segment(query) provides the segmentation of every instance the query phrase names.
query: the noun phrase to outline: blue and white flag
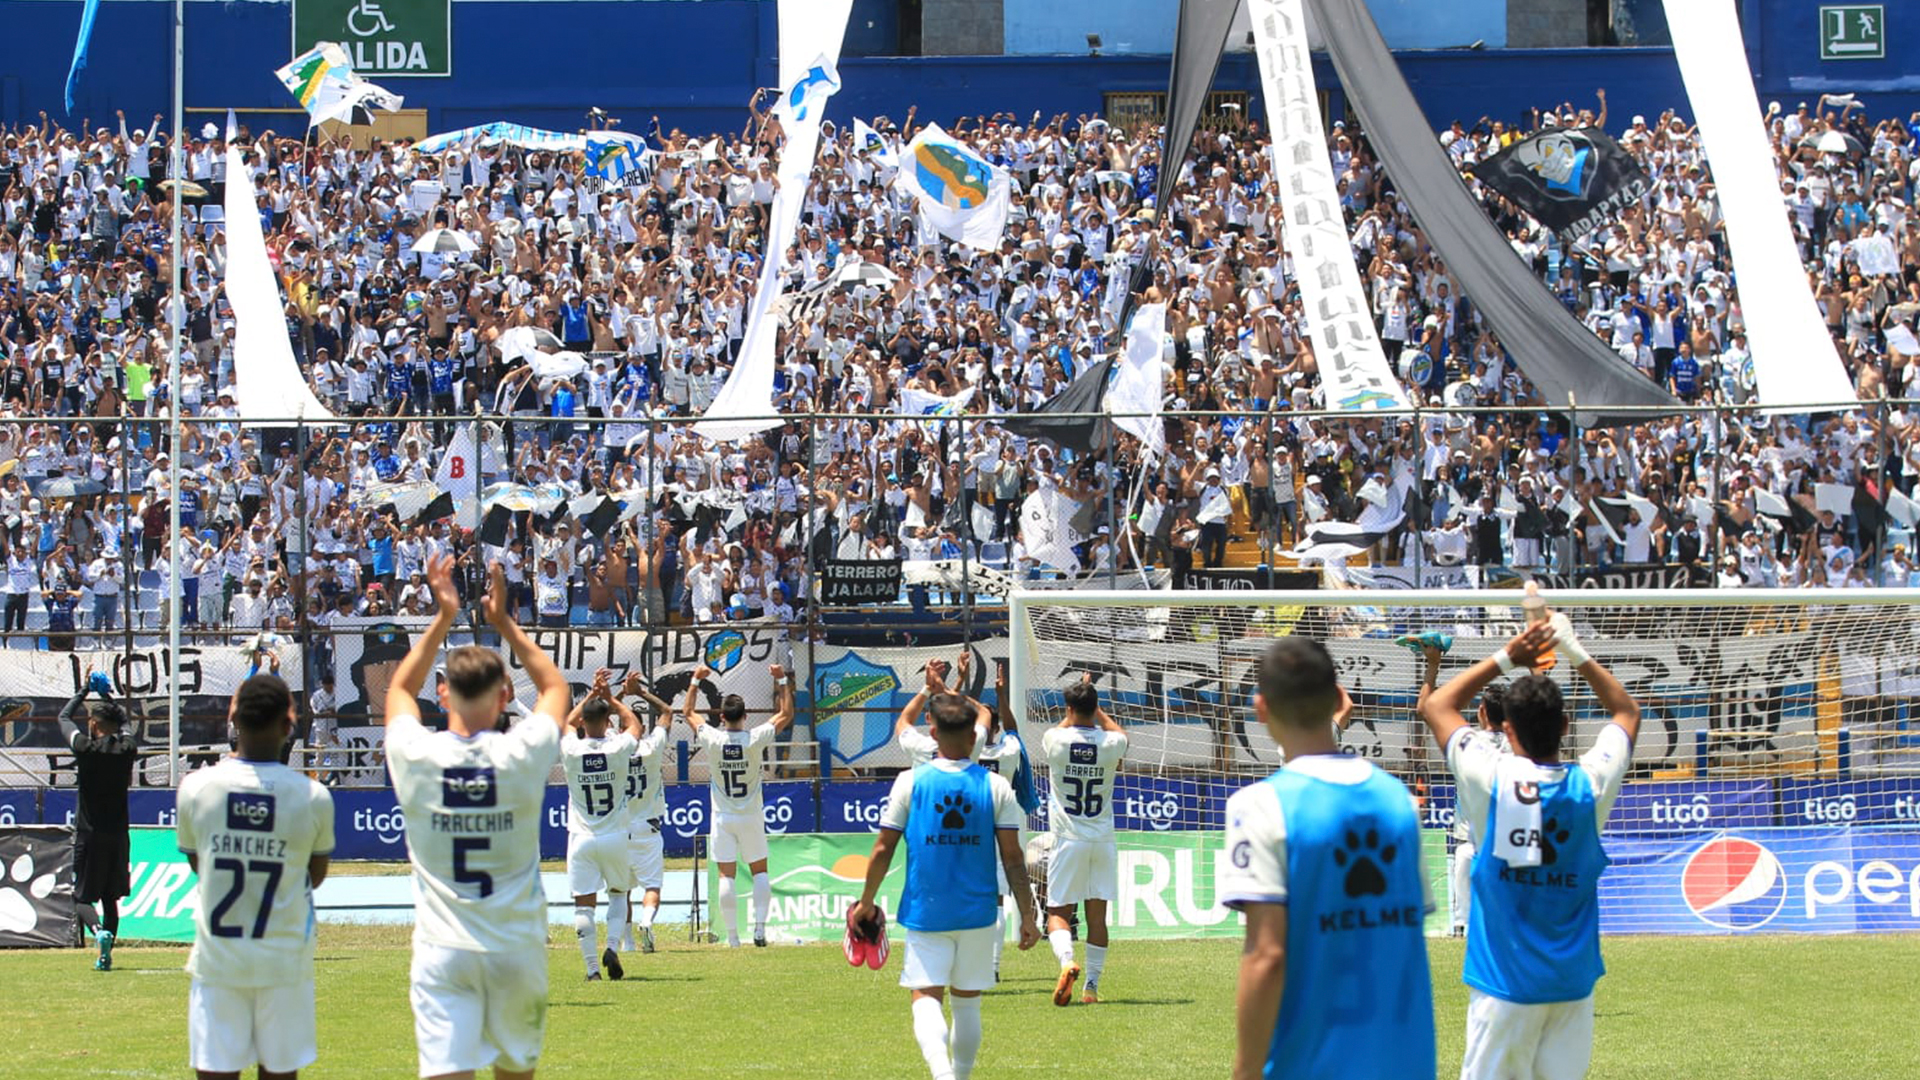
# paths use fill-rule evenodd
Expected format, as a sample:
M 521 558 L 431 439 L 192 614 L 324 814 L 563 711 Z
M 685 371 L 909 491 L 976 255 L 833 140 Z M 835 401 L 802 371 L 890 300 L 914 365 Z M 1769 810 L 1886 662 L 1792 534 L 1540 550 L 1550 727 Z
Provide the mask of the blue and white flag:
M 841 84 L 833 59 L 821 54 L 809 67 L 805 74 L 792 85 L 784 88 L 772 111 L 781 119 L 783 127 L 791 127 L 796 121 L 819 124 L 826 100 L 840 89 Z
M 622 141 L 597 139 L 589 135 L 585 150 L 585 172 L 587 176 L 618 182 L 637 167 L 630 143 Z
M 401 96 L 362 78 L 352 70 L 350 60 L 343 48 L 334 42 L 320 42 L 276 71 L 275 75 L 308 112 L 312 123 L 336 120 L 347 123 L 367 122 L 373 109 L 396 111 L 404 104 Z
M 894 167 L 897 163 L 897 159 L 891 146 L 885 138 L 863 120 L 856 118 L 852 122 L 853 148 L 856 153 L 870 155 L 875 162 L 886 167 Z
M 923 218 L 944 236 L 979 250 L 998 250 L 1010 211 L 1010 177 L 1006 170 L 995 167 L 969 147 L 950 136 L 936 124 L 929 124 L 907 145 L 895 183 L 916 197 Z

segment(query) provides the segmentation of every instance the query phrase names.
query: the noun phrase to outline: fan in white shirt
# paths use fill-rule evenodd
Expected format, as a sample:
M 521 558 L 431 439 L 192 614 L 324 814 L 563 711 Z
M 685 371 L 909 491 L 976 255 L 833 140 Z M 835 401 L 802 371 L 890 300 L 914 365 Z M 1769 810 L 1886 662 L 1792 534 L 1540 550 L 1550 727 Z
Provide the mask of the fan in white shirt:
M 502 568 L 495 563 L 481 609 L 539 693 L 532 714 L 505 732 L 497 724 L 513 699 L 513 684 L 497 651 L 467 645 L 448 652 L 438 694 L 449 721 L 446 732 L 429 731 L 420 721 L 417 698 L 461 607 L 449 557 L 429 559 L 426 577 L 439 609 L 392 676 L 385 711 L 387 760 L 406 825 L 417 902 L 411 986 L 420 1076 L 442 1076 L 487 1068 L 531 1074 L 543 1046 L 548 976 L 546 904 L 538 879 L 541 814 L 547 776 L 558 760 L 559 736 L 572 696 L 561 672 L 511 616 Z

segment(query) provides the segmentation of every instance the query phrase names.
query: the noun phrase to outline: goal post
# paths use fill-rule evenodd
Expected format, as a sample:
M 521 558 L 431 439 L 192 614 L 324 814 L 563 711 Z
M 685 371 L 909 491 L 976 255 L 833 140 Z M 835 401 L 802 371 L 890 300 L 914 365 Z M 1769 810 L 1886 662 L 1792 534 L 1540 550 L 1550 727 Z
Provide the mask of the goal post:
M 1602 884 L 1603 926 L 1613 932 L 1733 932 L 1760 929 L 1920 929 L 1920 627 L 1913 593 L 1901 590 L 1575 590 L 1544 591 L 1549 606 L 1568 614 L 1588 651 L 1616 675 L 1642 708 L 1642 724 L 1632 769 L 1603 832 L 1614 866 Z M 1453 784 L 1440 754 L 1415 714 L 1422 662 L 1395 638 L 1435 630 L 1452 638 L 1439 681 L 1494 652 L 1522 628 L 1521 591 L 1511 590 L 1105 591 L 1016 590 L 1009 596 L 1009 689 L 1025 730 L 1034 733 L 1064 716 L 1063 687 L 1090 674 L 1106 707 L 1129 731 L 1131 745 L 1113 796 L 1118 828 L 1143 832 L 1210 834 L 1223 828 L 1226 797 L 1280 767 L 1279 750 L 1251 714 L 1257 661 L 1273 639 L 1296 633 L 1325 643 L 1357 708 L 1340 746 L 1402 778 L 1422 804 L 1427 860 L 1444 862 L 1452 846 Z M 1608 719 L 1584 681 L 1563 661 L 1547 673 L 1563 690 L 1570 716 L 1566 758 L 1586 752 Z M 1201 856 L 1192 870 L 1194 896 L 1211 897 L 1214 859 Z

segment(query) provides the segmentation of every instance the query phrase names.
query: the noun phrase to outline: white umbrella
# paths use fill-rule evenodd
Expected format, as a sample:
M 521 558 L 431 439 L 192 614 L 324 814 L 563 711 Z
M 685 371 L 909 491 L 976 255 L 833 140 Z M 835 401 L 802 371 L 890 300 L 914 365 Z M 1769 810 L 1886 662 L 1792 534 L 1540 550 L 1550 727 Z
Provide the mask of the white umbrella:
M 445 228 L 435 228 L 427 231 L 410 247 L 410 251 L 417 254 L 430 253 L 470 253 L 477 250 L 477 244 L 463 233 Z
M 589 367 L 587 359 L 577 352 L 563 351 L 549 354 L 536 351 L 528 355 L 527 360 L 536 377 L 542 380 L 577 377 L 585 374 Z
M 512 327 L 501 333 L 496 343 L 504 361 L 510 362 L 521 359 L 545 349 L 558 350 L 563 346 L 556 336 L 542 328 L 530 326 Z
M 884 288 L 892 288 L 898 281 L 897 276 L 881 264 L 863 261 L 843 265 L 834 275 L 832 280 L 835 285 L 855 285 L 866 284 Z
M 1851 135 L 1838 130 L 1830 129 L 1820 134 L 1815 142 L 1815 148 L 1820 152 L 1844 155 L 1862 153 L 1863 147 L 1859 140 Z

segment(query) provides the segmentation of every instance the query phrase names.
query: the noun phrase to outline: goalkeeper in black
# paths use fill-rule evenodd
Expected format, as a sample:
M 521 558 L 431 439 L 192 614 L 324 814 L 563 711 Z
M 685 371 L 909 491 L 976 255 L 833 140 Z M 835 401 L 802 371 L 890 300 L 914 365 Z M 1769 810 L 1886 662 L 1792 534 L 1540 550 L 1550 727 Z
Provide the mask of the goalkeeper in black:
M 78 794 L 74 826 L 75 900 L 81 904 L 99 903 L 98 955 L 93 968 L 99 971 L 112 970 L 112 949 L 119 925 L 118 903 L 130 889 L 128 794 L 138 756 L 138 744 L 125 730 L 126 716 L 123 707 L 107 698 L 108 680 L 89 671 L 82 680 L 80 688 L 59 714 L 62 738 L 75 754 Z M 97 694 L 100 700 L 88 705 L 89 694 Z

